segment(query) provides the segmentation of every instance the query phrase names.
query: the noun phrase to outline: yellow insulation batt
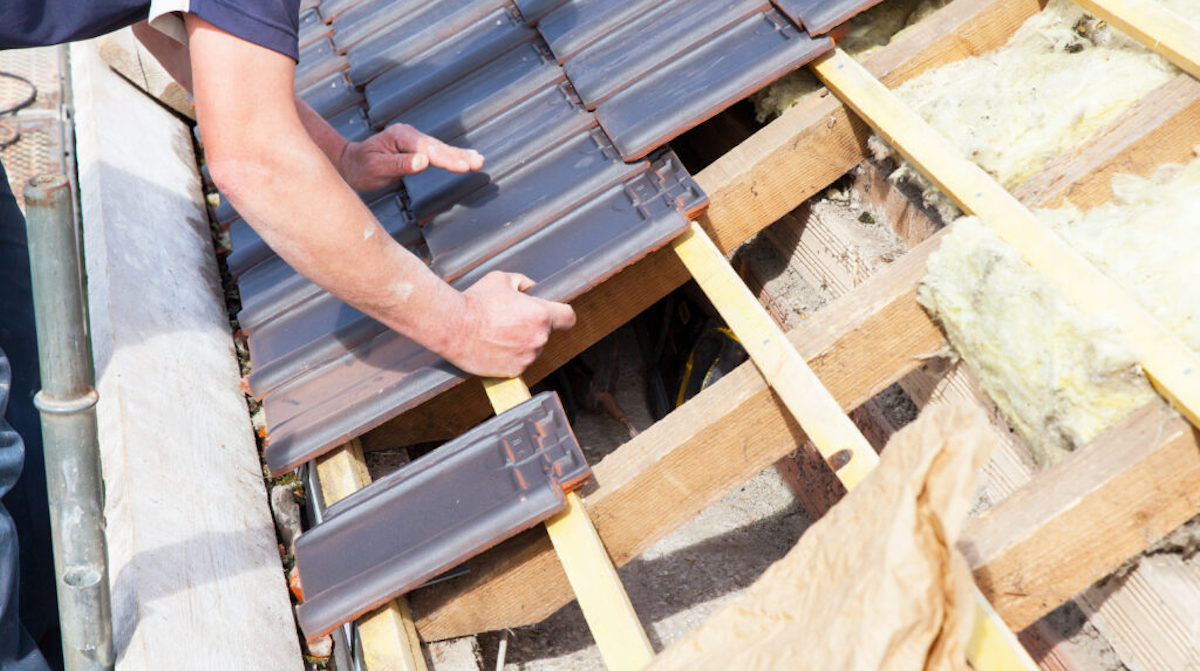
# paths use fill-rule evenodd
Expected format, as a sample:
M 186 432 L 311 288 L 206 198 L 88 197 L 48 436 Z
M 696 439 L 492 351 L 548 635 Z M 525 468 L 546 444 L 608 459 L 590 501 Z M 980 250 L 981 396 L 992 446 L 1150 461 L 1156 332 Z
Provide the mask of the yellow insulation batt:
M 1073 147 L 1179 72 L 1175 67 L 1110 26 L 1091 17 L 1081 8 L 1068 0 L 1051 0 L 1043 11 L 1029 18 L 1001 48 L 929 71 L 895 88 L 894 93 L 937 129 L 962 152 L 1009 189 L 1046 167 L 1050 160 Z M 1190 2 L 1200 9 L 1200 0 L 1173 0 L 1179 3 Z
M 1082 314 L 982 223 L 971 217 L 959 219 L 931 259 L 917 299 L 944 325 L 950 342 L 976 373 L 981 385 L 1044 464 L 1089 441 L 1155 395 L 1136 362 L 1137 355 L 1121 337 L 1122 324 Z M 1114 201 L 1083 213 L 1071 207 L 1037 211 L 1037 216 L 1125 290 L 1131 293 L 1151 314 L 1192 348 L 1200 349 L 1200 173 L 1199 158 L 1186 166 L 1164 166 L 1150 180 L 1121 174 L 1113 180 Z

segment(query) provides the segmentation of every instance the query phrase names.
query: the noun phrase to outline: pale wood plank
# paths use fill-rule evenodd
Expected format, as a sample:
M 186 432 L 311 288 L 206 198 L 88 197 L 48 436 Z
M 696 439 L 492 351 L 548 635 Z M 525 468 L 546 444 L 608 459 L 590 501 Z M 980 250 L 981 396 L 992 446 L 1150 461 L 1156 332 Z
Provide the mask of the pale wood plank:
M 407 600 L 402 596 L 358 619 L 357 625 L 365 662 L 369 671 L 426 671 L 425 661 Z M 316 459 L 317 476 L 325 506 L 332 505 L 368 485 L 371 480 L 363 455 L 361 442 L 355 439 Z
M 691 274 L 746 350 L 756 366 L 847 489 L 855 486 L 878 464 L 878 455 L 805 362 L 797 350 L 788 343 L 786 337 L 730 266 L 722 254 L 697 224 L 674 241 L 672 246 Z
M 1151 0 L 1075 0 L 1079 5 L 1118 28 L 1151 50 L 1161 55 L 1192 76 L 1200 78 L 1200 26 L 1193 17 L 1180 16 L 1162 5 Z
M 70 56 L 83 243 L 88 280 L 89 322 L 98 393 L 97 420 L 106 495 L 105 506 L 117 668 L 126 671 L 158 670 L 207 671 L 214 668 L 299 670 L 304 668 L 254 437 L 250 427 L 208 226 L 189 128 L 114 72 L 99 57 L 95 41 L 72 44 Z
M 711 207 L 699 222 L 725 254 L 842 176 L 867 156 L 866 140 L 870 131 L 836 97 L 818 92 L 787 112 L 695 176 L 710 197 Z M 869 70 L 893 86 L 932 68 L 1001 46 L 1018 26 L 1044 6 L 1041 0 L 957 0 L 903 34 L 865 63 Z M 662 250 L 640 261 L 572 303 L 579 320 L 574 330 L 553 333 L 541 357 L 525 374 L 526 381 L 535 382 L 687 281 L 688 275 L 671 250 Z M 467 383 L 409 412 L 365 438 L 368 449 L 446 439 L 457 435 L 484 419 L 491 411 L 480 386 Z
M 973 568 L 978 583 L 1013 628 L 1022 629 L 1101 578 L 1200 511 L 1200 440 L 1192 427 L 1173 413 L 1164 402 L 1156 402 L 1036 476 L 1025 486 L 969 523 L 960 544 Z
M 645 667 L 654 658 L 654 651 L 609 556 L 577 492 L 566 494 L 566 508 L 545 522 L 545 527 L 607 668 L 614 671 L 635 670 Z M 522 378 L 484 379 L 483 384 L 495 411 L 499 414 L 531 398 L 529 390 Z
M 927 176 L 964 211 L 977 215 L 1020 253 L 1024 260 L 1059 289 L 1079 308 L 1088 314 L 1116 316 L 1127 327 L 1126 338 L 1140 354 L 1141 364 L 1157 390 L 1168 399 L 1195 424 L 1200 426 L 1200 358 L 1128 295 L 1046 227 L 996 181 L 964 157 L 921 118 L 889 92 L 887 88 L 839 48 L 811 65 L 818 77 L 876 129 L 884 139 Z
M 659 539 L 792 450 L 804 436 L 752 364 L 743 365 L 595 465 L 593 472 L 594 489 L 584 502 L 616 566 L 624 565 Z M 787 335 L 844 409 L 856 407 L 921 363 L 917 357 L 939 351 L 945 344 L 942 334 L 915 301 L 915 292 L 927 255 L 939 242 L 936 237 L 912 251 L 820 314 L 825 318 L 808 320 Z M 570 600 L 571 590 L 546 538 L 524 535 L 473 560 L 472 574 L 448 584 L 435 586 L 411 595 L 418 627 L 425 639 L 437 639 L 539 622 Z

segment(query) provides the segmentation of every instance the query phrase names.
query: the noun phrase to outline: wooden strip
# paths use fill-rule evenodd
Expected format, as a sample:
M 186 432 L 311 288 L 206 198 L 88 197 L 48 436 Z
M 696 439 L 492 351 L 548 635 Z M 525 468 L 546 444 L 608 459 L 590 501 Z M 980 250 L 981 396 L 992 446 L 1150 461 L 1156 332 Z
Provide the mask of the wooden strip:
M 693 223 L 690 229 L 671 244 L 681 260 L 748 353 L 751 359 L 848 490 L 859 484 L 878 463 L 878 456 L 870 444 L 842 409 L 735 272 L 721 253 L 698 225 Z
M 976 587 L 974 591 L 975 609 L 973 627 L 967 646 L 966 656 L 975 671 L 1014 671 L 1018 669 L 1024 669 L 1028 671 L 1038 671 L 1038 667 L 1012 631 L 1006 625 L 983 594 Z
M 1022 629 L 1101 578 L 1200 511 L 1200 441 L 1195 430 L 1158 401 L 1037 475 L 1025 486 L 969 523 L 959 544 L 973 568 L 978 584 L 1013 629 Z
M 1041 172 L 1014 189 L 1013 195 L 1028 206 L 1057 207 L 1065 200 L 1084 209 L 1112 200 L 1112 177 L 1118 173 L 1150 176 L 1159 166 L 1169 162 L 1184 163 L 1195 157 L 1194 148 L 1200 137 L 1200 81 L 1186 74 L 1181 74 L 1150 93 L 1112 122 L 1092 135 L 1085 143 L 1053 161 Z
M 545 527 L 607 668 L 614 671 L 641 669 L 654 658 L 654 652 L 613 564 L 577 492 L 566 494 L 566 508 L 546 521 Z M 501 413 L 531 398 L 529 390 L 522 378 L 498 379 L 484 379 L 483 385 L 496 413 Z
M 606 547 L 617 566 L 625 564 L 670 532 L 792 450 L 805 437 L 754 366 L 746 363 L 603 459 L 593 470 L 594 489 L 584 502 Z M 880 272 L 857 289 L 787 335 L 844 410 L 857 407 L 921 363 L 918 357 L 935 353 L 946 345 L 942 333 L 915 301 L 915 292 L 929 252 L 937 247 L 941 236 L 935 236 Z M 425 589 L 411 595 L 418 628 L 427 641 L 539 622 L 570 600 L 570 588 L 545 536 L 525 534 L 472 561 L 472 573 L 454 582 Z
M 1013 246 L 1032 267 L 1052 283 L 1080 309 L 1089 314 L 1115 316 L 1126 326 L 1126 338 L 1140 354 L 1141 364 L 1156 389 L 1196 425 L 1200 425 L 1200 357 L 1154 319 L 1145 309 L 1034 217 L 1035 216 L 985 172 L 960 154 L 950 143 L 889 92 L 887 88 L 839 48 L 818 60 L 811 66 L 820 79 L 873 126 L 882 137 L 956 202 L 963 211 L 977 215 L 1004 240 Z
M 757 368 L 848 491 L 860 484 L 880 461 L 876 452 L 809 367 L 699 226 L 693 223 L 689 231 L 673 241 L 673 247 L 697 283 L 745 348 Z M 1037 669 L 1035 664 L 984 598 L 976 589 L 976 614 L 966 656 L 977 671 L 998 671 L 1023 668 Z
M 1077 601 L 1098 630 L 1114 632 L 1109 637 L 1115 650 L 1129 669 L 1136 671 L 1150 671 L 1162 669 L 1200 669 L 1200 570 L 1182 554 L 1154 554 L 1141 559 L 1136 567 L 1122 577 L 1112 577 L 1085 591 Z
M 404 597 L 399 597 L 359 619 L 357 625 L 367 668 L 371 671 L 426 671 L 426 665 L 408 602 Z M 318 480 L 325 505 L 331 505 L 368 485 L 371 481 L 363 455 L 361 442 L 356 439 L 317 459 L 316 464 Z
M 869 155 L 866 145 L 869 130 L 834 96 L 813 94 L 695 176 L 713 204 L 699 222 L 724 254 L 834 182 Z M 896 85 L 925 71 L 1003 45 L 1019 25 L 1042 8 L 1043 0 L 957 0 L 907 31 L 868 60 L 865 67 L 890 85 Z M 575 329 L 554 333 L 538 361 L 525 373 L 525 380 L 534 383 L 687 281 L 688 276 L 672 250 L 662 250 L 640 261 L 572 303 L 579 317 Z M 490 407 L 479 385 L 467 383 L 407 413 L 366 437 L 367 449 L 442 440 L 457 436 L 489 415 Z
M 1076 0 L 1077 4 L 1113 25 L 1151 50 L 1163 56 L 1181 69 L 1195 77 L 1200 78 L 1200 24 L 1195 23 L 1193 18 L 1180 16 L 1153 0 Z

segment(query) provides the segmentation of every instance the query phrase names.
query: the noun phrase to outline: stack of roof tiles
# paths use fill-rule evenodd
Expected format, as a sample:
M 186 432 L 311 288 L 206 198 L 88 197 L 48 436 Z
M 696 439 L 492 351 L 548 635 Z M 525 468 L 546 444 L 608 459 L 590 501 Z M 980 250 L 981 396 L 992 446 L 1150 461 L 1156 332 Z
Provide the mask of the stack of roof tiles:
M 491 270 L 517 271 L 537 280 L 534 295 L 568 301 L 681 233 L 707 199 L 665 144 L 681 133 L 832 47 L 829 37 L 810 37 L 803 18 L 837 23 L 865 5 L 861 2 L 723 0 L 308 0 L 302 13 L 296 87 L 299 95 L 348 139 L 361 140 L 392 123 L 405 122 L 450 144 L 477 150 L 487 158 L 484 171 L 462 175 L 431 168 L 390 190 L 361 195 L 389 233 L 455 287 L 464 288 Z M 263 404 L 268 432 L 267 462 L 273 473 L 286 471 L 374 427 L 465 379 L 465 375 L 438 357 L 345 304 L 294 272 L 225 204 L 216 216 L 229 230 L 233 250 L 227 261 L 242 294 L 240 323 L 248 338 L 252 368 L 245 385 Z

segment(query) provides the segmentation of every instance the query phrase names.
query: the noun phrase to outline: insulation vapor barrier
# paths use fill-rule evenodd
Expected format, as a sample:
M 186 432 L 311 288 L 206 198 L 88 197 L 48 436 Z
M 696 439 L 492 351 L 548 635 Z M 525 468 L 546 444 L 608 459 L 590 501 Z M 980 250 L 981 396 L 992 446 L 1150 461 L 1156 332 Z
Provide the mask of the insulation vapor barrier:
M 951 343 L 972 368 L 983 387 L 1044 464 L 1089 441 L 1156 396 L 1137 364 L 1138 356 L 1122 337 L 1123 325 L 1112 319 L 1085 316 L 982 223 L 971 217 L 960 219 L 929 262 L 929 270 L 917 298 L 944 326 Z M 1072 207 L 1036 211 L 1038 217 L 1146 308 L 1161 323 L 1193 349 L 1200 349 L 1200 267 L 1200 228 L 1196 224 L 1196 212 L 1200 212 L 1200 158 L 1185 166 L 1165 165 L 1149 180 L 1122 174 L 1113 179 L 1114 201 L 1083 213 Z

